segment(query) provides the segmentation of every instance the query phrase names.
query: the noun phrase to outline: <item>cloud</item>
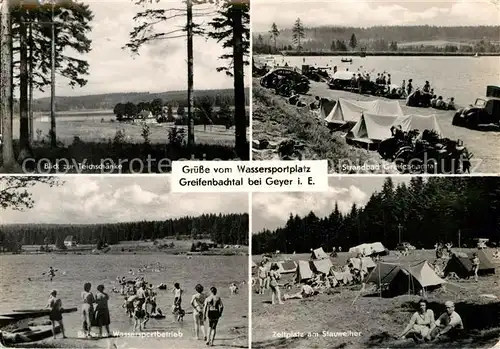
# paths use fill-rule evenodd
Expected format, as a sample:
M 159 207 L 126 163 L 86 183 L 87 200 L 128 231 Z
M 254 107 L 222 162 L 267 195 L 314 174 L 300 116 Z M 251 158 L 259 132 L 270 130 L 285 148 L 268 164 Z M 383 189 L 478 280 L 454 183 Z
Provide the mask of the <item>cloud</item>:
M 137 24 L 133 19 L 136 13 L 143 10 L 142 6 L 134 5 L 135 1 L 125 0 L 84 0 L 90 7 L 94 14 L 90 36 L 92 43 L 92 51 L 82 56 L 90 65 L 87 85 L 82 88 L 71 89 L 64 78 L 57 77 L 57 94 L 63 96 L 121 92 L 157 92 L 181 90 L 187 90 L 187 56 L 186 39 L 183 32 L 171 33 L 183 37 L 160 41 L 141 48 L 137 57 L 122 48 L 129 40 L 129 34 Z M 229 51 L 223 49 L 221 44 L 212 39 L 207 39 L 196 36 L 193 42 L 194 50 L 194 90 L 228 88 L 233 88 L 233 80 L 223 73 L 215 71 L 218 66 L 228 63 L 219 60 L 219 56 Z M 210 16 L 194 17 L 196 24 L 208 24 L 215 13 L 216 8 L 210 5 L 195 6 L 195 13 L 208 14 Z M 168 25 L 157 26 L 157 32 L 169 32 L 182 29 L 185 25 L 184 16 L 168 20 Z M 183 9 L 185 5 L 179 0 L 168 0 L 148 5 L 148 8 L 178 8 Z M 44 93 L 37 93 L 36 98 L 50 96 L 49 90 Z M 246 76 L 250 78 L 250 69 L 246 68 Z
M 134 177 L 65 176 L 60 178 L 65 181 L 63 186 L 51 188 L 43 184 L 38 184 L 29 189 L 35 204 L 33 209 L 22 212 L 10 210 L 0 211 L 0 221 L 5 224 L 14 223 L 44 223 L 77 224 L 107 222 L 116 222 L 146 220 L 161 220 L 183 216 L 196 216 L 207 213 L 248 213 L 248 194 L 184 194 L 170 193 L 169 178 L 155 176 L 151 177 L 138 176 Z
M 299 16 L 305 26 L 349 26 L 364 27 L 382 25 L 430 25 L 453 26 L 476 25 L 500 25 L 500 15 L 498 2 L 491 0 L 443 0 L 439 1 L 425 0 L 420 1 L 370 0 L 339 0 L 330 2 L 314 0 L 289 0 L 285 1 L 271 0 L 252 0 L 252 25 L 255 32 L 267 32 L 274 21 L 279 28 L 290 28 Z
M 362 205 L 366 203 L 368 196 L 363 190 L 355 185 L 351 185 L 346 187 L 340 187 L 338 183 L 331 181 L 328 191 L 320 193 L 259 193 L 253 194 L 252 205 L 252 230 L 257 233 L 263 229 L 274 229 L 285 224 L 290 214 L 304 216 L 313 211 L 319 217 L 323 217 L 328 215 L 334 210 L 336 203 L 340 211 L 345 213 L 349 211 L 354 203 L 358 205 Z

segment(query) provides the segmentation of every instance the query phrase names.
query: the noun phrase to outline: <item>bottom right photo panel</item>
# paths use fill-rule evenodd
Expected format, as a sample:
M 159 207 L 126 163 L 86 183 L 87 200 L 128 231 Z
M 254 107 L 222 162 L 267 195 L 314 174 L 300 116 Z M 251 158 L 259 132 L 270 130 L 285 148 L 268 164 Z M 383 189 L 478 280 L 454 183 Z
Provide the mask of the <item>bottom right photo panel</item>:
M 500 248 L 500 177 L 355 177 L 330 177 L 328 191 L 320 193 L 253 193 L 252 205 L 252 348 L 493 348 L 500 340 Z

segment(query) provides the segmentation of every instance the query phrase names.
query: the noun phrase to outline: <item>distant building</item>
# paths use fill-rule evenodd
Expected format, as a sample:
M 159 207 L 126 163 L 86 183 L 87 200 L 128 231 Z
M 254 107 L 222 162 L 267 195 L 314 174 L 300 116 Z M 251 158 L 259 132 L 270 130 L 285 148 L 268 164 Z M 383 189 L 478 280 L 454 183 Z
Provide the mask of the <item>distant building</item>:
M 143 119 L 149 119 L 154 118 L 154 117 L 151 111 L 146 110 L 143 110 L 138 114 L 138 118 Z
M 72 236 L 70 235 L 66 237 L 64 241 L 64 245 L 67 247 L 73 247 L 77 245 L 76 239 Z

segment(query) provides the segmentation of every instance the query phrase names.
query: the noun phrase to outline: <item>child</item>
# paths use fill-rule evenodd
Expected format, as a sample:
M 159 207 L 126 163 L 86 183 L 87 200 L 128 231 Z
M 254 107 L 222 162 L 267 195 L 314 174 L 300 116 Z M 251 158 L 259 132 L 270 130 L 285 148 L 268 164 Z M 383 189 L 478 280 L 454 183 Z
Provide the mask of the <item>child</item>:
M 46 308 L 50 308 L 51 312 L 49 317 L 52 324 L 52 330 L 54 339 L 56 339 L 56 334 L 55 323 L 57 322 L 60 326 L 63 338 L 67 338 L 65 334 L 64 327 L 62 319 L 62 302 L 57 296 L 57 290 L 52 290 L 50 294 L 49 300 Z
M 131 319 L 134 315 L 134 304 L 135 296 L 129 297 L 125 296 L 124 298 L 124 302 L 122 306 L 122 307 L 126 309 L 126 313 Z
M 173 291 L 174 295 L 173 312 L 176 316 L 176 320 L 179 322 L 183 321 L 184 312 L 181 305 L 182 301 L 182 297 L 183 291 L 180 287 L 179 283 L 175 283 Z
M 143 324 L 145 320 L 146 316 L 146 312 L 143 308 L 143 303 L 139 301 L 135 301 L 134 314 L 134 331 L 143 331 Z

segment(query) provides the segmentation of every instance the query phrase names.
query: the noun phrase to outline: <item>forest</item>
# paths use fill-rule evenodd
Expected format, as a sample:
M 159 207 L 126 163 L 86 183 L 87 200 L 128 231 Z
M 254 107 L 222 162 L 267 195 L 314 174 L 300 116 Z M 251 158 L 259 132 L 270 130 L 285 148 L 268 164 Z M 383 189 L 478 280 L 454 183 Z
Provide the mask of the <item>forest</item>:
M 165 103 L 187 107 L 186 91 L 168 91 L 170 92 L 152 93 L 148 92 L 126 93 L 115 93 L 107 94 L 87 95 L 72 97 L 63 97 L 65 96 L 56 97 L 56 103 L 58 112 L 65 111 L 82 110 L 113 109 L 116 104 L 130 102 L 136 104 L 144 102 L 152 101 L 156 99 L 162 99 Z M 222 89 L 220 90 L 201 90 L 193 92 L 195 96 L 194 101 L 208 99 L 213 100 L 214 105 L 219 106 L 226 102 L 234 106 L 234 89 Z M 33 111 L 38 112 L 50 112 L 50 98 L 40 98 L 33 101 Z M 245 104 L 249 106 L 249 91 L 247 87 L 245 91 Z
M 100 241 L 105 244 L 116 244 L 121 241 L 135 241 L 152 240 L 166 238 L 175 239 L 197 239 L 208 238 L 218 244 L 229 244 L 248 245 L 248 214 L 205 214 L 197 217 L 184 217 L 160 221 L 149 221 L 78 225 L 38 224 L 6 225 L 0 226 L 0 245 L 7 250 L 14 250 L 21 245 L 35 245 L 60 244 L 68 235 L 72 235 L 76 240 L 78 244 L 96 244 Z
M 353 246 L 366 242 L 382 242 L 388 249 L 394 249 L 399 242 L 408 242 L 418 248 L 433 248 L 436 242 L 450 242 L 455 246 L 475 246 L 475 238 L 488 238 L 492 243 L 500 242 L 500 177 L 431 177 L 425 180 L 421 177 L 415 177 L 407 184 L 403 183 L 396 185 L 390 177 L 386 179 L 381 189 L 373 193 L 365 206 L 359 207 L 354 204 L 348 213 L 341 213 L 337 207 L 326 217 L 318 217 L 312 212 L 303 217 L 290 215 L 286 225 L 273 231 L 265 230 L 252 236 L 252 254 L 259 254 L 278 250 L 284 253 L 307 253 L 312 248 L 323 247 L 328 253 L 334 247 L 341 246 L 344 251 Z
M 459 52 L 500 52 L 499 37 L 500 26 L 479 26 L 475 27 L 469 26 L 446 27 L 430 26 L 379 26 L 366 28 L 329 26 L 310 28 L 299 25 L 295 22 L 292 28 L 276 28 L 270 26 L 270 33 L 253 33 L 254 39 L 253 53 L 263 53 L 268 54 L 280 51 L 291 51 L 297 49 L 297 38 L 300 37 L 301 51 L 338 51 L 361 50 L 372 51 Z M 351 45 L 353 36 L 355 37 L 354 45 Z

